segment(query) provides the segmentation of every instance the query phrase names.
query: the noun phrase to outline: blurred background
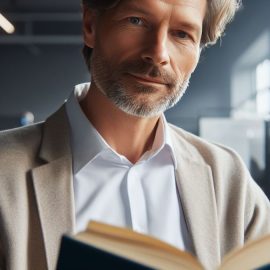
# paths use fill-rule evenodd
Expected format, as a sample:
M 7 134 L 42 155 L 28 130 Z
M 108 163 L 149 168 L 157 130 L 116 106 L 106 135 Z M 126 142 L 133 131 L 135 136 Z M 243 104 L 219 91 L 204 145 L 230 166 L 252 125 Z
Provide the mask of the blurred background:
M 226 31 L 226 35 L 214 46 L 203 51 L 198 68 L 193 75 L 189 89 L 179 104 L 174 108 L 165 113 L 169 121 L 191 132 L 211 141 L 224 144 L 233 148 L 241 155 L 254 178 L 270 198 L 270 60 L 270 0 L 243 0 L 243 7 Z M 82 82 L 89 81 L 89 76 L 81 53 L 82 45 L 81 14 L 80 0 L 0 0 L 0 130 L 25 125 L 43 120 L 60 106 L 69 95 L 74 85 Z

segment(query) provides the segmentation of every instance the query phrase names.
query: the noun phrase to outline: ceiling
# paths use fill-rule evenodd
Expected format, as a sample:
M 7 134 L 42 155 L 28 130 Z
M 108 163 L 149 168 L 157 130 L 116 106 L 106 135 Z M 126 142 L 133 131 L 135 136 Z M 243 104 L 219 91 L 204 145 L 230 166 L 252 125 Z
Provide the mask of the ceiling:
M 3 12 L 14 12 L 18 11 L 37 12 L 58 11 L 56 12 L 63 11 L 70 11 L 68 12 L 75 11 L 73 12 L 81 10 L 80 9 L 80 4 L 81 4 L 80 0 L 27 0 L 1 0 L 0 3 L 0 10 Z
M 15 27 L 15 33 L 8 35 L 0 28 L 0 45 L 20 44 L 24 45 L 31 44 L 81 44 L 81 0 L 0 0 L 0 11 Z

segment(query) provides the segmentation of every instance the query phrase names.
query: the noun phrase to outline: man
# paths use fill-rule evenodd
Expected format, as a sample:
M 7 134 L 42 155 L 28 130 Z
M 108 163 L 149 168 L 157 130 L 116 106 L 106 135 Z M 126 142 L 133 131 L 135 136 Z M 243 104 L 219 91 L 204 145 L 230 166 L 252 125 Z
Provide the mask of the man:
M 163 112 L 177 103 L 187 88 L 191 74 L 196 68 L 202 47 L 215 42 L 222 33 L 227 22 L 231 20 L 237 8 L 237 0 L 133 0 L 103 1 L 85 0 L 83 25 L 85 46 L 84 53 L 92 77 L 91 84 L 78 85 L 64 106 L 43 123 L 0 133 L 0 269 L 55 269 L 60 239 L 63 233 L 72 233 L 83 230 L 90 218 L 116 225 L 129 227 L 137 231 L 154 236 L 195 254 L 207 269 L 214 269 L 229 250 L 270 232 L 270 205 L 264 194 L 251 178 L 239 157 L 229 149 L 208 143 L 166 122 Z

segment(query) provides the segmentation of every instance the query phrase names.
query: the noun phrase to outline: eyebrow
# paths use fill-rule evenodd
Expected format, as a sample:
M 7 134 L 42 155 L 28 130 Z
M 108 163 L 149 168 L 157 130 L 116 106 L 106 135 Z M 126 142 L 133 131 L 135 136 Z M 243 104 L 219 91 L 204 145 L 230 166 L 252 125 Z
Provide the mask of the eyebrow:
M 202 28 L 199 24 L 190 22 L 183 21 L 183 22 L 180 21 L 176 24 L 180 27 L 198 33 L 198 35 L 202 32 Z M 131 11 L 136 12 L 149 16 L 153 16 L 154 15 L 145 10 L 140 6 L 133 2 L 128 2 L 126 6 L 127 6 Z M 121 13 L 121 9 L 120 7 L 120 11 Z
M 151 15 L 150 13 L 145 10 L 140 6 L 136 5 L 136 3 L 128 3 L 127 6 L 130 10 L 146 15 Z M 120 7 L 120 11 L 121 13 L 121 9 Z

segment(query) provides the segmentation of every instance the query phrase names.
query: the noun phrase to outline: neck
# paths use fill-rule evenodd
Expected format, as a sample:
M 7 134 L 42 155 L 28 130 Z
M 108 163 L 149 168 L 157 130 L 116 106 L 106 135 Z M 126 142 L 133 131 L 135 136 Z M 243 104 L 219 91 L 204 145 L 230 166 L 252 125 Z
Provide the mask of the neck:
M 136 163 L 145 152 L 151 149 L 154 140 L 159 117 L 147 118 L 133 116 L 126 113 L 119 109 L 103 94 L 97 88 L 92 82 L 87 95 L 81 103 L 82 109 L 89 120 L 106 141 L 115 151 L 124 156 L 133 163 Z

